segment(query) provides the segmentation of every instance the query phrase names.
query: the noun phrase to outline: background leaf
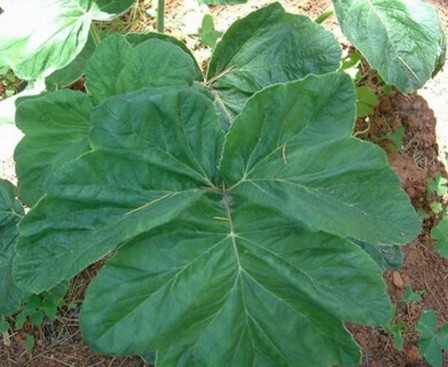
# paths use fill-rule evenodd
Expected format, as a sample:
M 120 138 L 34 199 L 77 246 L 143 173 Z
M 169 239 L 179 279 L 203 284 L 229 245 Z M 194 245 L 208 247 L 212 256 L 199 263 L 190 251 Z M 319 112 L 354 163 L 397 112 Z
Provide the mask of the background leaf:
M 96 48 L 96 44 L 90 35 L 83 49 L 70 64 L 65 67 L 54 72 L 46 78 L 45 83 L 49 91 L 60 89 L 64 87 L 68 86 L 72 84 L 80 78 L 85 73 L 87 66 L 89 60 Z
M 300 79 L 309 74 L 324 74 L 338 69 L 341 56 L 341 51 L 338 43 L 332 34 L 305 16 L 286 13 L 279 3 L 275 3 L 252 13 L 246 17 L 235 22 L 224 34 L 221 40 L 216 46 L 208 67 L 207 78 L 207 84 L 216 98 L 219 107 L 228 121 L 232 121 L 236 114 L 240 112 L 249 97 L 263 88 L 272 84 Z
M 422 87 L 431 76 L 434 70 L 436 63 L 442 52 L 443 34 L 438 15 L 434 8 L 420 0 L 333 0 L 335 11 L 340 25 L 344 34 L 363 55 L 367 60 L 371 67 L 378 70 L 386 84 L 393 84 L 403 92 L 412 92 Z
M 0 16 L 0 65 L 6 65 L 13 69 L 16 75 L 22 79 L 29 80 L 47 76 L 71 63 L 83 49 L 87 41 L 91 23 L 93 19 L 102 20 L 111 20 L 132 5 L 133 1 L 129 0 L 120 1 L 116 0 L 111 1 L 101 0 L 94 1 L 80 0 L 70 0 L 62 2 L 58 0 L 30 0 L 25 2 L 19 1 L 8 2 L 4 12 Z

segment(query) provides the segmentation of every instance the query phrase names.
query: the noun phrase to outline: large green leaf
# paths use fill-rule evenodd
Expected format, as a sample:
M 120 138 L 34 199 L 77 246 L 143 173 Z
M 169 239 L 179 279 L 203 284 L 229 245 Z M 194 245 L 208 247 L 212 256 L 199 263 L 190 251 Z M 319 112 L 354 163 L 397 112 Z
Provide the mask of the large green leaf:
M 437 13 L 434 8 L 420 0 L 333 0 L 336 14 L 343 32 L 352 43 L 364 56 L 372 67 L 377 69 L 386 83 L 396 85 L 402 92 L 412 92 L 422 87 L 431 76 L 436 66 L 440 66 L 440 57 L 443 53 L 441 47 L 445 48 L 442 29 Z
M 286 13 L 279 3 L 275 3 L 252 13 L 248 16 L 235 22 L 223 36 L 221 41 L 217 44 L 210 62 L 207 75 L 207 85 L 212 88 L 218 103 L 230 120 L 241 111 L 248 97 L 265 87 L 275 83 L 290 81 L 300 79 L 309 74 L 322 74 L 336 70 L 339 66 L 341 55 L 339 44 L 331 33 L 305 16 Z
M 133 0 L 29 0 L 27 1 L 8 1 L 4 6 L 4 12 L 0 16 L 0 65 L 6 65 L 13 69 L 16 75 L 23 79 L 34 79 L 38 77 L 46 77 L 55 71 L 69 65 L 82 50 L 87 41 L 90 27 L 93 20 L 109 20 L 117 16 L 132 5 Z
M 234 202 L 231 209 L 221 195 L 210 194 L 206 198 L 173 223 L 141 237 L 121 250 L 94 281 L 85 300 L 81 315 L 81 323 L 84 336 L 98 352 L 116 355 L 131 354 L 157 349 L 156 366 L 178 366 L 180 360 L 184 366 L 294 366 L 309 365 L 314 367 L 335 365 L 350 366 L 357 364 L 360 357 L 359 351 L 340 319 L 364 323 L 380 323 L 391 317 L 391 311 L 380 276 L 380 270 L 362 250 L 342 239 L 319 232 L 312 233 L 260 206 Z M 310 352 L 317 347 L 326 349 L 323 355 Z
M 385 323 L 392 315 L 380 269 L 365 251 L 344 236 L 373 243 L 404 244 L 418 233 L 419 223 L 382 151 L 370 144 L 351 137 L 355 111 L 355 92 L 349 76 L 332 73 L 267 88 L 253 96 L 226 135 L 219 122 L 212 101 L 188 87 L 146 89 L 109 99 L 98 107 L 92 117 L 93 128 L 90 133 L 91 151 L 64 165 L 48 179 L 47 194 L 22 222 L 14 268 L 15 279 L 27 289 L 37 292 L 50 288 L 120 246 L 90 287 L 82 310 L 81 321 L 84 335 L 95 350 L 109 354 L 144 354 L 157 349 L 157 366 L 281 366 L 285 365 L 350 366 L 359 363 L 360 351 L 342 323 L 346 320 L 371 325 Z M 326 350 L 325 354 L 315 354 L 316 345 Z
M 16 189 L 10 182 L 0 179 L 0 296 L 0 317 L 16 310 L 24 294 L 24 293 L 16 284 L 13 280 L 11 271 L 12 267 L 12 260 L 15 253 L 17 239 L 19 234 L 17 225 L 24 214 L 22 206 L 16 199 Z
M 107 38 L 100 44 L 89 61 L 86 74 L 88 94 L 66 90 L 59 91 L 23 102 L 17 109 L 16 124 L 25 133 L 25 137 L 19 144 L 15 153 L 16 169 L 20 184 L 20 198 L 31 207 L 43 196 L 47 179 L 56 168 L 90 149 L 87 137 L 90 126 L 90 116 L 95 106 L 111 96 L 149 86 L 182 85 L 192 84 L 197 75 L 193 59 L 172 42 L 155 39 L 142 39 L 142 43 L 134 42 L 134 49 L 123 36 L 117 35 Z

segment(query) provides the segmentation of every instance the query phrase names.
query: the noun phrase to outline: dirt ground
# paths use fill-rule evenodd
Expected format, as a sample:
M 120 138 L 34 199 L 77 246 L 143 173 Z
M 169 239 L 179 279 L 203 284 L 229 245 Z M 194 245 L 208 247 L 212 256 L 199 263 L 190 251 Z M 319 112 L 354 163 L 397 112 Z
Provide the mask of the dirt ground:
M 358 121 L 355 133 L 359 138 L 369 140 L 382 146 L 388 153 L 390 163 L 400 177 L 402 185 L 417 210 L 421 209 L 429 215 L 418 238 L 404 248 L 405 259 L 403 267 L 397 270 L 389 270 L 384 275 L 390 296 L 396 306 L 395 324 L 403 324 L 404 346 L 403 351 L 396 350 L 391 336 L 381 329 L 347 325 L 362 348 L 364 357 L 360 367 L 420 367 L 429 366 L 419 354 L 417 346 L 418 336 L 414 329 L 422 309 L 435 309 L 440 326 L 448 322 L 448 261 L 436 253 L 429 232 L 440 218 L 431 211 L 429 204 L 435 198 L 426 192 L 428 180 L 439 175 L 447 177 L 444 164 L 444 157 L 448 149 L 448 66 L 419 92 L 411 95 L 404 95 L 396 91 L 386 96 L 381 96 L 381 103 L 368 122 Z M 0 367 L 45 367 L 61 367 L 65 366 L 80 367 L 141 367 L 146 365 L 140 357 L 120 359 L 95 356 L 82 341 L 77 322 L 79 307 L 85 288 L 95 273 L 97 267 L 92 267 L 76 277 L 67 296 L 67 305 L 61 308 L 56 322 L 45 321 L 39 328 L 26 325 L 27 331 L 34 334 L 37 342 L 31 352 L 24 347 L 22 333 L 18 332 L 3 335 L 0 339 Z M 203 13 L 209 10 L 203 5 L 199 6 L 194 0 L 173 0 L 166 3 L 167 14 L 166 18 L 167 32 L 183 39 L 204 64 L 211 51 L 200 46 L 197 38 L 188 33 L 195 33 Z M 214 16 L 216 28 L 223 31 L 236 19 L 271 1 L 259 0 L 232 7 L 213 7 L 209 9 Z M 308 0 L 296 1 L 286 0 L 281 2 L 288 11 L 309 14 L 313 19 L 331 6 L 330 0 Z M 427 0 L 438 8 L 446 33 L 448 33 L 448 0 Z M 13 164 L 10 157 L 0 156 L 0 177 L 14 179 Z M 420 302 L 405 303 L 402 299 L 407 284 L 423 297 Z M 396 147 L 385 137 L 403 127 L 405 131 L 401 149 Z M 335 32 L 342 43 L 346 42 L 341 34 L 333 16 L 323 24 Z M 443 367 L 448 367 L 448 357 L 445 356 Z M 148 20 L 143 16 L 142 22 Z

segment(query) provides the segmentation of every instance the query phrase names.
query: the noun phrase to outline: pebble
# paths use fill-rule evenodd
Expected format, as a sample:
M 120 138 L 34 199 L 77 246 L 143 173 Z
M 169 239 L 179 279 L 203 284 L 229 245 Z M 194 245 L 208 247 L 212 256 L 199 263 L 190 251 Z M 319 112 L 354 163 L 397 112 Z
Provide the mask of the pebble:
M 405 284 L 404 285 L 404 281 L 401 275 L 398 271 L 394 271 L 392 275 L 392 281 L 394 285 L 395 286 L 400 289 L 404 288 Z

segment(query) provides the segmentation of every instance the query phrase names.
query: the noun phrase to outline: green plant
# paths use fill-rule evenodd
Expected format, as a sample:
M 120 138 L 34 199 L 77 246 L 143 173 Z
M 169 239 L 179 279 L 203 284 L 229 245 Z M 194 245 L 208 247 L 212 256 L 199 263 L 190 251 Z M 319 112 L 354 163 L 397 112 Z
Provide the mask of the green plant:
M 46 317 L 52 321 L 56 321 L 58 307 L 61 305 L 63 298 L 67 290 L 67 283 L 64 282 L 51 290 L 38 295 L 34 294 L 23 300 L 17 311 L 13 315 L 9 317 L 9 322 L 4 316 L 0 327 L 0 331 L 5 332 L 12 328 L 23 333 L 24 342 L 27 349 L 33 349 L 34 345 L 34 338 L 32 327 L 41 327 Z M 29 324 L 27 328 L 25 328 L 25 324 Z
M 437 327 L 437 318 L 434 310 L 424 310 L 421 314 L 416 329 L 420 334 L 419 342 L 418 343 L 420 352 L 430 365 L 434 367 L 443 367 L 443 362 L 442 351 L 448 350 L 448 324 L 440 328 Z
M 50 290 L 101 258 L 107 262 L 89 287 L 80 314 L 83 335 L 96 352 L 115 355 L 141 354 L 152 360 L 155 350 L 157 366 L 192 365 L 277 365 L 350 366 L 359 362 L 361 352 L 344 326 L 344 320 L 369 325 L 386 325 L 394 314 L 381 276 L 383 267 L 400 261 L 395 249 L 417 236 L 420 224 L 381 148 L 352 137 L 357 100 L 355 87 L 349 76 L 338 72 L 342 52 L 333 35 L 304 16 L 288 14 L 276 3 L 234 23 L 216 46 L 205 77 L 183 43 L 161 34 L 111 36 L 101 41 L 85 62 L 86 93 L 60 89 L 19 103 L 16 122 L 26 135 L 15 152 L 21 200 L 33 209 L 22 219 L 23 212 L 9 210 L 16 202 L 14 189 L 6 183 L 5 207 L 11 220 L 5 228 L 12 233 L 7 260 L 0 267 L 7 276 L 2 286 L 13 291 L 0 300 L 0 307 L 10 310 L 26 297 Z M 418 29 L 429 45 L 422 59 L 408 65 L 412 73 L 419 63 L 434 63 L 441 25 L 433 19 L 424 28 L 412 22 L 410 34 Z M 395 83 L 404 89 L 417 88 L 413 77 L 400 72 Z M 352 16 L 340 10 L 342 2 L 334 2 L 341 18 Z M 326 354 L 315 354 L 316 345 L 326 350 Z M 417 9 L 432 14 L 424 5 Z M 414 13 L 403 11 L 411 20 Z
M 16 283 L 37 294 L 58 284 L 109 253 L 113 255 L 89 287 L 81 312 L 81 323 L 84 336 L 96 351 L 113 355 L 144 354 L 157 349 L 157 364 L 161 366 L 179 363 L 217 365 L 263 363 L 308 363 L 315 366 L 352 365 L 359 361 L 360 351 L 341 323 L 345 320 L 367 324 L 383 324 L 391 318 L 392 312 L 379 267 L 359 244 L 372 248 L 406 243 L 418 233 L 419 223 L 381 149 L 351 137 L 355 114 L 356 92 L 348 75 L 331 72 L 339 67 L 340 52 L 332 35 L 304 17 L 285 13 L 278 4 L 258 11 L 234 24 L 214 50 L 206 80 L 202 82 L 192 57 L 168 39 L 151 38 L 133 46 L 123 37 L 113 36 L 103 41 L 90 60 L 86 75 L 89 94 L 60 91 L 20 103 L 16 121 L 27 135 L 15 153 L 19 166 L 39 174 L 24 185 L 31 172 L 19 172 L 22 198 L 35 206 L 21 223 L 13 272 Z M 265 44 L 298 44 L 296 51 L 309 61 L 290 69 L 296 55 L 289 51 L 260 53 Z M 313 345 L 325 346 L 328 353 L 322 357 L 310 352 Z M 115 64 L 106 64 L 112 48 L 117 56 Z M 308 35 L 321 39 L 319 45 L 307 39 Z
M 366 86 L 361 86 L 356 88 L 357 98 L 357 117 L 362 118 L 366 117 L 372 114 L 375 107 L 379 106 L 379 100 L 377 96 L 370 87 Z
M 384 330 L 393 337 L 394 346 L 398 351 L 402 351 L 403 350 L 404 340 L 403 334 L 405 330 L 405 325 L 401 323 L 397 323 L 395 316 L 394 319 L 384 326 Z
M 437 176 L 434 178 L 429 180 L 428 183 L 428 192 L 431 194 L 435 194 L 440 197 L 444 196 L 448 191 L 447 184 L 448 180 L 441 176 Z
M 403 148 L 403 140 L 405 136 L 405 128 L 402 126 L 393 131 L 389 131 L 380 139 L 383 141 L 389 142 L 390 144 L 390 148 L 394 151 L 401 151 Z
M 421 296 L 420 292 L 415 293 L 412 288 L 412 286 L 408 284 L 405 288 L 405 293 L 402 297 L 402 300 L 406 303 L 416 302 L 420 302 L 421 300 Z
M 5 91 L 5 97 L 10 97 L 16 93 L 17 91 L 17 80 L 15 76 L 10 70 L 6 70 L 4 74 L 0 75 L 0 81 Z
M 209 14 L 205 14 L 202 21 L 202 25 L 200 30 L 199 31 L 199 36 L 201 43 L 209 47 L 213 48 L 218 40 L 222 35 L 222 32 L 218 31 L 215 30 L 214 25 L 213 17 Z
M 436 177 L 428 181 L 428 193 L 433 197 L 435 196 L 436 200 L 431 201 L 430 207 L 434 214 L 441 214 L 442 212 L 441 218 L 437 224 L 431 229 L 431 238 L 435 241 L 436 251 L 442 256 L 448 258 L 448 217 L 444 208 L 442 204 L 441 199 L 447 194 L 448 190 L 446 185 L 447 181 L 444 177 L 436 176 Z
M 431 230 L 431 238 L 435 241 L 436 247 L 437 252 L 443 257 L 448 258 L 448 218 L 445 213 L 441 220 Z

